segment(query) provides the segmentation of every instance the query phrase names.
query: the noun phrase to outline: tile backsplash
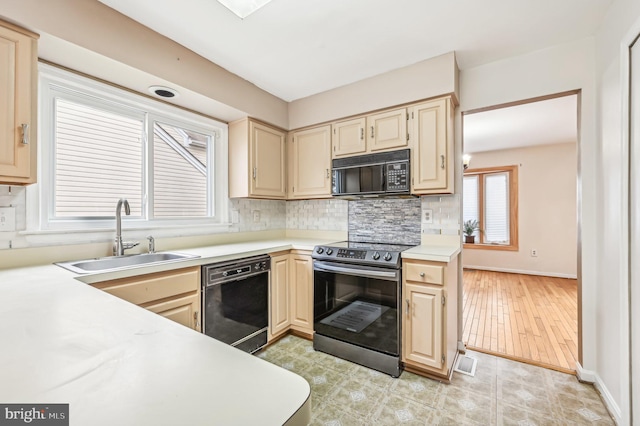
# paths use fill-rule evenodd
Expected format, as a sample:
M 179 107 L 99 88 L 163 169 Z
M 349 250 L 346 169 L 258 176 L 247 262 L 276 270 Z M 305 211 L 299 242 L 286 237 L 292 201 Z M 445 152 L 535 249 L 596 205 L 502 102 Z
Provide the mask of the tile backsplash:
M 426 210 L 430 210 L 432 214 L 432 223 L 422 223 L 422 230 L 424 234 L 439 235 L 460 235 L 461 231 L 461 202 L 459 193 L 450 195 L 425 196 L 421 197 L 423 215 Z
M 305 230 L 347 231 L 348 227 L 348 201 L 340 199 L 322 199 L 314 200 L 288 201 L 286 207 L 286 229 Z
M 349 241 L 392 243 L 415 245 L 421 244 L 421 200 L 417 198 L 400 199 L 388 198 L 357 200 L 349 201 Z
M 230 199 L 229 207 L 230 211 L 230 218 L 232 222 L 231 232 L 242 232 L 286 229 L 286 202 L 279 200 L 239 199 Z

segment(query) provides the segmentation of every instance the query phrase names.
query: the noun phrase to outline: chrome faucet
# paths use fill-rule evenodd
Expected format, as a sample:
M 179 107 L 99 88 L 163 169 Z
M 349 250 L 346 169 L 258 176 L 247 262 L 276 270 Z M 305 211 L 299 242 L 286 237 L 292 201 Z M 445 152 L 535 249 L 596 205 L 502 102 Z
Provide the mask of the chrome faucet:
M 153 236 L 149 236 L 147 237 L 148 243 L 148 253 L 155 253 L 155 240 Z
M 137 246 L 139 242 L 122 242 L 121 211 L 123 204 L 124 206 L 126 215 L 130 215 L 130 207 L 128 202 L 125 198 L 121 198 L 118 202 L 116 208 L 116 235 L 113 247 L 113 256 L 123 256 L 125 250 Z

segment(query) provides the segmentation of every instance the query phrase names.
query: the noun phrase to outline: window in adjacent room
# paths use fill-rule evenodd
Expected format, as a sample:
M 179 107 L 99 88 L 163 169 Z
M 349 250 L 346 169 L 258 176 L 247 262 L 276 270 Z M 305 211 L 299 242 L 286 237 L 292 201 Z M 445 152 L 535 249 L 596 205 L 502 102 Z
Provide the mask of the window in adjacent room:
M 465 171 L 463 181 L 463 220 L 477 220 L 480 228 L 476 233 L 476 244 L 465 244 L 466 248 L 484 248 L 508 250 L 518 250 L 517 185 L 517 166 L 506 166 L 481 169 L 472 169 Z

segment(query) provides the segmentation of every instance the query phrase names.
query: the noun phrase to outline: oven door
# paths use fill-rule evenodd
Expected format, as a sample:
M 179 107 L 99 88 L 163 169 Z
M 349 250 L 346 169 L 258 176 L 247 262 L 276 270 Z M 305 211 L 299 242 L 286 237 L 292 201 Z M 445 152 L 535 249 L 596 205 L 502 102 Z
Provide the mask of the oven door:
M 400 310 L 400 270 L 322 261 L 315 260 L 314 265 L 314 333 L 390 355 L 399 355 L 399 343 L 400 327 L 398 317 Z

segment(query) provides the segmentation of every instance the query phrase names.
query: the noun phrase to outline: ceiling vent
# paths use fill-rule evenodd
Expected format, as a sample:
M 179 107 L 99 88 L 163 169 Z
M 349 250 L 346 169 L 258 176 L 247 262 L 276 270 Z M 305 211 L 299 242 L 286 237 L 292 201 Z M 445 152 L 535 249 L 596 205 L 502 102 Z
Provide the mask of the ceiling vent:
M 158 97 L 167 99 L 177 97 L 179 96 L 179 93 L 175 90 L 171 88 L 163 86 L 150 86 L 148 89 L 152 94 Z

